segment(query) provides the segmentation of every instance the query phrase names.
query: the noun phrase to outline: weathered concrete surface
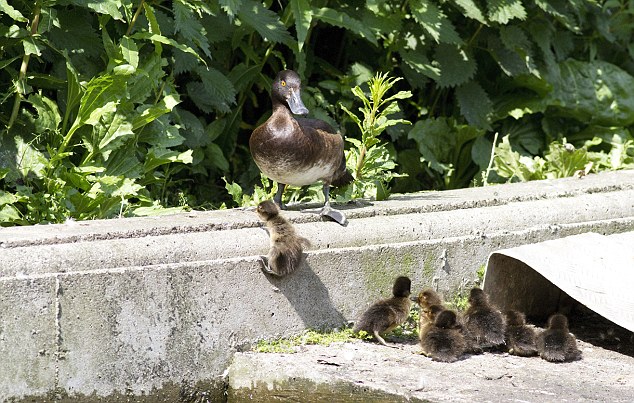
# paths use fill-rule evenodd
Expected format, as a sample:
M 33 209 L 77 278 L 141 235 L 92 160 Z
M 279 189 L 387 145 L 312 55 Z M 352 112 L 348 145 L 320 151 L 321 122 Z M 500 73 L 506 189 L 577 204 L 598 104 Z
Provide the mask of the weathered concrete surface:
M 418 354 L 417 344 L 403 344 L 401 349 L 392 349 L 373 343 L 356 342 L 343 344 L 302 346 L 300 352 L 293 354 L 265 353 L 237 353 L 227 375 L 229 380 L 228 402 L 299 401 L 310 403 L 327 401 L 358 402 L 374 401 L 379 402 L 500 402 L 504 401 L 541 402 L 569 401 L 630 402 L 634 399 L 634 358 L 580 342 L 579 346 L 583 353 L 583 359 L 572 363 L 553 364 L 536 357 L 526 358 L 503 354 L 487 353 L 468 357 L 453 363 L 440 363 Z
M 268 238 L 252 210 L 196 212 L 171 216 L 85 222 L 18 228 L 0 228 L 0 398 L 19 400 L 34 396 L 35 401 L 100 398 L 116 401 L 134 396 L 161 396 L 172 401 L 199 383 L 214 384 L 221 378 L 233 354 L 259 339 L 288 335 L 305 329 L 335 326 L 355 318 L 372 300 L 388 294 L 395 276 L 410 275 L 415 289 L 432 284 L 448 295 L 471 285 L 476 273 L 493 250 L 590 231 L 607 234 L 634 230 L 634 170 L 571 179 L 399 196 L 390 201 L 344 205 L 351 223 L 346 227 L 320 220 L 313 214 L 291 210 L 287 214 L 297 225 L 297 230 L 313 242 L 305 266 L 286 279 L 271 279 L 261 274 L 258 256 L 267 252 Z

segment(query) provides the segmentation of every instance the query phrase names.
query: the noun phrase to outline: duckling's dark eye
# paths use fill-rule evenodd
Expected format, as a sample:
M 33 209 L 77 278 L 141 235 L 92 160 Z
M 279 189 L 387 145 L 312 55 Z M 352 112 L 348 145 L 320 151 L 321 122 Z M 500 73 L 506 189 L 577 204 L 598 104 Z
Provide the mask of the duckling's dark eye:
M 286 83 L 283 79 L 281 82 L 281 86 L 285 87 L 286 85 Z

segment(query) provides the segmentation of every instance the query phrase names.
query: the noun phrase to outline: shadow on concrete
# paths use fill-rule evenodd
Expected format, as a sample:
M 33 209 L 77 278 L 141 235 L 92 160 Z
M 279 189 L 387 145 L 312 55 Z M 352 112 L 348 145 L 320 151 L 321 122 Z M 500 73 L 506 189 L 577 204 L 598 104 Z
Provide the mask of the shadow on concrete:
M 346 321 L 342 314 L 334 305 L 331 299 L 327 288 L 308 263 L 305 262 L 297 271 L 283 278 L 278 278 L 266 275 L 266 277 L 270 283 L 279 289 L 282 294 L 286 297 L 301 319 L 304 324 L 307 328 L 320 330 L 345 325 Z

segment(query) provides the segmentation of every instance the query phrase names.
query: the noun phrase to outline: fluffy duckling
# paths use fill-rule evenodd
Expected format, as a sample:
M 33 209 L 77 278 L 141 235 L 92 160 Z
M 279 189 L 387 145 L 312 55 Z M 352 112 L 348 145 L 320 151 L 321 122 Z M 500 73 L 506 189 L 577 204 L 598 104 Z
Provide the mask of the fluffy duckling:
M 416 302 L 417 302 L 419 306 L 423 309 L 427 308 L 433 305 L 442 305 L 443 303 L 441 296 L 437 292 L 430 288 L 425 288 L 415 297 L 411 298 Z
M 460 326 L 457 321 L 457 317 L 455 312 L 451 310 L 442 310 L 437 314 L 433 324 L 425 328 L 421 336 L 420 343 L 424 354 L 430 357 L 435 361 L 448 362 L 455 362 L 464 354 L 466 346 L 463 336 L 460 331 Z
M 536 343 L 539 354 L 542 359 L 552 362 L 564 362 L 573 361 L 581 358 L 581 352 L 577 347 L 576 338 L 569 332 L 567 317 L 561 314 L 554 314 L 549 317 L 547 329 L 540 333 L 537 337 Z
M 415 296 L 411 296 L 411 300 L 417 303 L 420 309 L 418 328 L 419 338 L 420 338 L 425 328 L 433 323 L 436 314 L 445 309 L 442 305 L 442 299 L 438 293 L 430 288 L 425 288 Z
M 277 276 L 285 276 L 295 271 L 300 265 L 303 255 L 303 248 L 311 245 L 309 240 L 297 234 L 291 223 L 278 213 L 280 212 L 278 206 L 272 201 L 268 200 L 262 202 L 258 205 L 256 210 L 259 216 L 265 223 L 269 233 L 270 239 L 270 248 L 266 261 L 262 257 L 263 267 L 262 269 L 265 273 Z
M 318 181 L 322 181 L 325 204 L 319 215 L 330 217 L 342 225 L 346 225 L 347 220 L 344 214 L 330 207 L 329 196 L 330 186 L 343 186 L 352 182 L 354 178 L 346 168 L 344 152 L 344 142 L 342 136 L 327 123 L 317 119 L 294 118 L 293 114 L 304 115 L 309 112 L 301 100 L 300 93 L 301 80 L 298 74 L 291 70 L 283 70 L 278 73 L 272 84 L 271 96 L 273 111 L 269 119 L 252 132 L 249 142 L 250 150 L 256 164 L 264 174 L 278 183 L 278 191 L 274 198 L 275 202 L 282 207 L 282 194 L 286 185 L 299 186 L 310 185 Z
M 505 339 L 508 352 L 513 355 L 522 356 L 527 357 L 537 355 L 536 340 L 536 335 L 534 329 L 526 324 L 525 315 L 519 311 L 513 310 L 505 311 L 506 324 Z
M 489 303 L 488 297 L 484 291 L 476 287 L 470 291 L 470 295 L 468 300 L 469 306 L 464 315 L 463 320 L 465 332 L 470 339 L 470 348 L 475 350 L 480 349 L 495 348 L 505 343 L 505 322 L 502 313 L 496 308 Z
M 389 332 L 406 321 L 408 317 L 411 304 L 409 297 L 411 290 L 411 280 L 407 277 L 401 276 L 396 279 L 393 285 L 392 297 L 387 299 L 377 301 L 364 312 L 353 328 L 354 333 L 364 331 L 373 336 L 382 344 L 389 347 L 396 347 L 388 345 L 381 336 L 381 334 Z

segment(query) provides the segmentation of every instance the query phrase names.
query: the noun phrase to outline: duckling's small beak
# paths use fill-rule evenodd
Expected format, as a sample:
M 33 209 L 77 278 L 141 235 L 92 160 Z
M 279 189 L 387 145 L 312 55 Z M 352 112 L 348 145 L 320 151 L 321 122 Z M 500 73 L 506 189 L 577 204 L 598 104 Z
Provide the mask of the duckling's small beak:
M 411 301 L 418 302 L 418 298 L 417 295 L 412 294 L 409 298 Z
M 287 99 L 288 106 L 293 114 L 301 115 L 305 115 L 309 113 L 309 110 L 305 106 L 302 101 L 300 95 L 300 89 L 295 90 L 291 89 L 290 91 L 290 95 Z

